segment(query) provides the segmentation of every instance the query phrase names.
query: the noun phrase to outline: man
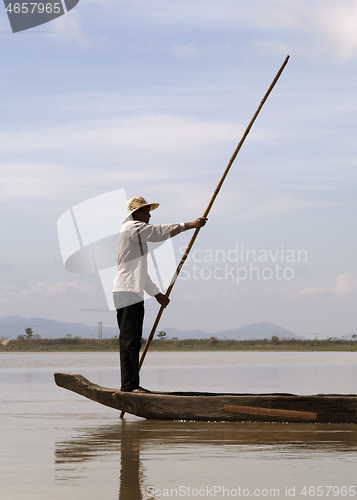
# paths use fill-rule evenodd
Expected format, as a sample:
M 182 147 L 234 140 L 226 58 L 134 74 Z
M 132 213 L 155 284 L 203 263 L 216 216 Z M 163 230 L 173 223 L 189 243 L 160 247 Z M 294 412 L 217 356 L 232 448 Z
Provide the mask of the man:
M 117 311 L 117 320 L 120 332 L 119 339 L 121 375 L 121 390 L 125 392 L 135 392 L 144 393 L 149 391 L 140 387 L 138 367 L 144 314 L 144 290 L 149 296 L 154 296 L 160 305 L 167 306 L 169 302 L 152 281 L 147 271 L 147 242 L 159 242 L 175 236 L 181 232 L 191 229 L 202 228 L 206 223 L 207 219 L 202 217 L 197 219 L 193 222 L 159 225 L 150 225 L 151 211 L 158 207 L 159 203 L 148 203 L 142 196 L 135 196 L 126 203 L 127 216 L 123 223 L 119 238 L 117 268 L 113 290 L 114 303 Z

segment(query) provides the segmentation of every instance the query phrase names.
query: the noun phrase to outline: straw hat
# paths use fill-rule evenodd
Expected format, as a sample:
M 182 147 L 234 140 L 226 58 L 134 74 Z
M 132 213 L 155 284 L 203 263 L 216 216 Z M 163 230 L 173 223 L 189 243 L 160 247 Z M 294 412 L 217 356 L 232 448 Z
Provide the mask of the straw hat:
M 128 200 L 126 204 L 127 216 L 123 222 L 124 223 L 130 220 L 131 219 L 131 215 L 137 210 L 145 206 L 149 206 L 151 211 L 157 208 L 160 205 L 157 203 L 149 203 L 141 196 L 136 196 Z

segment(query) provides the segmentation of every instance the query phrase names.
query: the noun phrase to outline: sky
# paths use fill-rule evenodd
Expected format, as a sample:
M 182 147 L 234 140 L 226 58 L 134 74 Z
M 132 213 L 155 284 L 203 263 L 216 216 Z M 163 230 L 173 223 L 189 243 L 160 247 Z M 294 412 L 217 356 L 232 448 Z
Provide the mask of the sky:
M 236 328 L 250 323 L 271 322 L 302 336 L 323 338 L 357 333 L 356 139 L 357 81 L 357 0 L 204 0 L 81 0 L 74 9 L 54 21 L 13 35 L 4 7 L 0 5 L 0 146 L 1 192 L 0 317 L 15 315 L 89 324 L 115 325 L 115 312 L 109 310 L 98 274 L 74 273 L 64 268 L 57 232 L 57 220 L 74 206 L 112 191 L 124 189 L 128 198 L 139 194 L 161 206 L 152 214 L 151 223 L 188 222 L 202 215 L 237 144 L 286 55 L 290 60 L 233 165 L 172 293 L 170 305 L 165 311 L 159 328 L 198 329 L 213 332 Z M 191 237 L 188 231 L 172 240 L 177 261 Z M 151 327 L 159 307 L 155 299 L 146 302 L 145 326 Z M 118 233 L 122 222 L 118 215 Z

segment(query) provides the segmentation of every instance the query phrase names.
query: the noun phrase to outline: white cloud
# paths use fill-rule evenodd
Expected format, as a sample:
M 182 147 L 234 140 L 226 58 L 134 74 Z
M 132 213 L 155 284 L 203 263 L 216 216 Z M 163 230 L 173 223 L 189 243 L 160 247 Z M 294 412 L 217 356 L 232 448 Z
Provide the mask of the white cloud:
M 335 53 L 341 60 L 349 60 L 357 55 L 357 1 L 340 1 L 338 3 L 330 2 L 326 6 L 325 2 L 318 7 L 317 12 L 316 23 L 322 33 L 326 36 L 326 40 L 329 49 Z
M 77 11 L 74 9 L 62 16 L 54 20 L 51 24 L 53 31 L 54 32 L 46 36 L 52 37 L 55 36 L 64 39 L 76 42 L 81 45 L 89 45 L 89 40 L 83 33 L 80 26 L 79 21 L 80 16 Z
M 275 42 L 261 42 L 265 47 L 274 51 L 280 49 L 286 51 L 286 40 L 293 42 L 294 52 L 299 51 L 303 48 L 309 52 L 313 49 L 334 54 L 336 58 L 345 61 L 357 56 L 357 0 L 310 0 L 306 1 L 296 0 L 259 0 L 261 7 L 256 18 L 256 23 L 274 32 Z M 299 35 L 298 45 L 290 35 Z M 287 37 L 286 30 L 290 32 Z
M 120 119 L 112 119 L 64 127 L 40 129 L 36 130 L 24 128 L 21 132 L 12 132 L 4 131 L 0 132 L 0 152 L 12 152 L 16 150 L 17 154 L 35 151 L 54 151 L 65 149 L 83 149 L 105 147 L 111 146 L 117 149 L 124 146 L 128 149 L 153 150 L 161 151 L 165 149 L 179 148 L 183 146 L 196 148 L 204 144 L 220 143 L 228 141 L 241 135 L 243 129 L 235 124 L 220 122 L 203 122 L 187 117 L 173 116 L 162 114 L 148 114 L 134 117 L 124 117 Z
M 308 27 L 311 21 L 310 12 L 315 0 L 302 1 L 300 0 L 258 0 L 257 4 L 259 5 L 255 12 L 255 19 L 258 25 L 262 26 L 268 29 L 295 29 L 300 28 L 302 24 L 306 27 Z
M 155 113 L 148 113 L 136 116 L 122 116 L 118 118 L 77 123 L 66 126 L 59 124 L 53 127 L 41 128 L 25 124 L 20 130 L 0 130 L 0 152 L 2 156 L 0 167 L 2 177 L 1 194 L 4 199 L 27 197 L 40 200 L 55 196 L 63 195 L 63 186 L 67 188 L 75 183 L 79 186 L 100 184 L 106 187 L 111 183 L 125 187 L 123 183 L 136 179 L 139 171 L 143 182 L 145 178 L 153 180 L 164 180 L 183 178 L 185 172 L 192 174 L 192 164 L 198 160 L 200 165 L 211 161 L 222 148 L 229 153 L 221 162 L 227 161 L 243 132 L 246 124 L 232 123 L 228 121 L 211 121 L 184 116 Z M 257 126 L 248 141 L 256 146 L 264 142 L 281 139 L 284 131 L 277 133 Z M 4 160 L 13 156 L 15 150 L 17 159 L 25 158 L 15 163 Z M 40 163 L 28 161 L 29 157 L 35 158 L 40 153 Z M 165 162 L 165 168 L 163 172 L 161 162 Z M 48 160 L 43 164 L 43 156 Z M 115 162 L 115 171 L 111 171 Z
M 342 297 L 348 294 L 357 290 L 357 282 L 350 273 L 343 273 L 338 276 L 336 282 L 335 286 L 327 287 L 309 287 L 302 290 L 298 292 L 298 296 L 316 296 L 324 294 L 331 294 L 336 295 Z
M 47 164 L 17 163 L 15 164 L 4 164 L 0 166 L 2 178 L 1 189 L 1 197 L 3 202 L 7 202 L 11 205 L 12 209 L 22 209 L 24 205 L 29 209 L 34 210 L 38 209 L 42 210 L 42 201 L 60 203 L 69 197 L 74 193 L 78 193 L 79 189 L 83 190 L 83 173 L 78 169 L 74 170 L 67 166 Z M 98 186 L 98 172 L 90 172 L 86 174 L 86 183 L 90 183 Z M 100 174 L 101 182 L 114 182 L 116 175 L 104 172 Z M 27 202 L 31 202 L 30 207 Z
M 2 183 L 0 190 L 2 200 L 11 204 L 14 209 L 20 204 L 13 202 L 19 200 L 21 205 L 28 201 L 36 201 L 32 208 L 36 208 L 43 201 L 61 202 L 80 190 L 83 196 L 94 196 L 93 188 L 108 190 L 108 186 L 125 187 L 131 182 L 137 181 L 139 175 L 142 184 L 147 181 L 161 183 L 164 178 L 165 182 L 184 177 L 185 164 L 178 168 L 181 156 L 193 158 L 199 154 L 202 163 L 202 150 L 206 152 L 208 145 L 211 150 L 240 136 L 242 131 L 240 127 L 226 123 L 203 122 L 189 118 L 163 115 L 146 115 L 137 117 L 73 125 L 69 127 L 58 127 L 43 129 L 33 129 L 26 127 L 20 132 L 0 131 L 0 152 L 10 153 L 16 150 L 17 157 L 24 158 L 47 151 L 47 157 L 56 158 L 56 163 L 47 162 L 43 163 L 30 162 L 25 160 L 14 163 L 3 161 L 0 165 Z M 164 172 L 158 158 L 166 158 L 172 158 L 171 163 L 166 163 Z M 139 162 L 133 170 L 132 166 L 139 157 Z M 117 167 L 113 167 L 114 159 L 117 159 Z M 70 163 L 67 155 L 70 151 Z M 106 156 L 103 161 L 103 150 Z
M 213 0 L 180 0 L 179 2 L 176 0 L 133 0 L 129 1 L 109 0 L 81 0 L 90 3 L 101 3 L 111 8 L 117 9 L 116 13 L 123 16 L 134 15 L 160 22 L 167 24 L 170 23 L 184 23 L 186 27 L 191 24 L 209 25 L 222 24 L 229 24 L 237 26 L 240 20 L 244 21 L 248 13 L 251 13 L 252 8 L 249 2 L 237 2 L 237 0 L 220 0 L 220 2 Z
M 249 35 L 249 41 L 259 45 L 270 51 L 282 53 L 303 51 L 309 53 L 322 51 L 334 54 L 338 59 L 347 60 L 357 56 L 357 32 L 355 28 L 357 19 L 357 4 L 355 0 L 256 0 L 252 2 L 246 2 L 234 0 L 197 0 L 193 1 L 183 0 L 179 2 L 175 0 L 135 0 L 131 1 L 109 0 L 81 0 L 82 5 L 87 4 L 87 13 L 97 15 L 100 8 L 100 15 L 109 22 L 115 22 L 118 16 L 137 25 L 141 23 L 150 24 L 153 28 L 183 25 L 187 28 L 196 29 L 207 27 L 218 29 L 244 30 Z M 74 9 L 51 23 L 55 33 L 48 36 L 71 40 L 82 45 L 89 45 L 89 39 L 84 34 L 79 21 L 83 15 L 83 23 L 88 23 L 90 18 L 85 18 L 84 10 Z M 198 57 L 197 47 L 193 44 L 184 44 L 171 46 L 171 52 L 178 57 L 193 59 Z M 274 40 L 270 39 L 272 33 Z

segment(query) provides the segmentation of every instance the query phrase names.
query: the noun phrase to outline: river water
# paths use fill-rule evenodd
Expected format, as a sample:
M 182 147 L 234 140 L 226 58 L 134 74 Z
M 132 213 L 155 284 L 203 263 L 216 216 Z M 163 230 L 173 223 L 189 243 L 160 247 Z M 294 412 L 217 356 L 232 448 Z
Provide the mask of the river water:
M 121 422 L 117 411 L 100 405 L 56 386 L 52 378 L 55 371 L 80 373 L 95 383 L 109 387 L 119 387 L 118 353 L 0 353 L 1 440 L 0 455 L 0 500 L 80 500 L 138 500 L 168 498 L 285 498 L 308 499 L 315 497 L 328 498 L 357 498 L 357 430 L 355 425 L 222 423 L 148 421 L 128 415 Z M 324 352 L 320 353 L 204 352 L 149 352 L 142 370 L 142 385 L 153 390 L 174 391 L 187 390 L 221 392 L 284 392 L 300 394 L 332 393 L 357 394 L 357 353 Z

